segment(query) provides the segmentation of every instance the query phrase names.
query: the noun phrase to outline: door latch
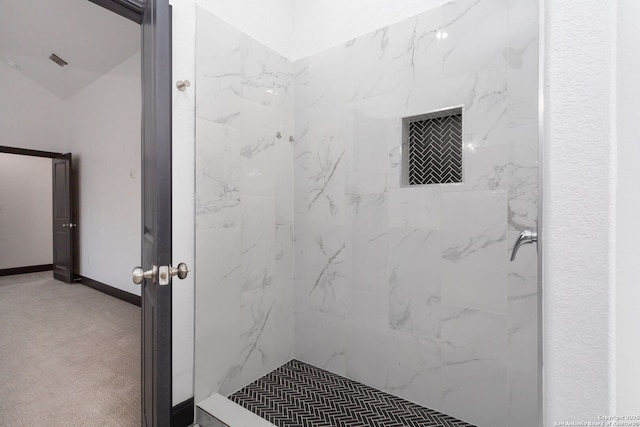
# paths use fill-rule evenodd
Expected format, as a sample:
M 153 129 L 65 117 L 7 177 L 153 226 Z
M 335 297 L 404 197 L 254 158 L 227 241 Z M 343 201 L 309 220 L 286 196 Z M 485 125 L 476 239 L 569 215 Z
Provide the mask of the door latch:
M 180 263 L 176 268 L 169 266 L 159 266 L 159 285 L 168 285 L 171 277 L 177 276 L 179 279 L 183 279 L 187 277 L 189 270 L 185 263 Z

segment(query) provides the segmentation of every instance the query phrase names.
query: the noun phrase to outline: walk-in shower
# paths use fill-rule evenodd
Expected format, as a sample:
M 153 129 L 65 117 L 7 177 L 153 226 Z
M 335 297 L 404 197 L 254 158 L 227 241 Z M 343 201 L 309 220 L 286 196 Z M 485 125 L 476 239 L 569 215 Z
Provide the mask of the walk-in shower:
M 536 0 L 457 0 L 292 63 L 203 8 L 197 10 L 196 63 L 196 301 L 195 403 L 222 395 L 251 408 L 246 397 L 270 381 L 281 385 L 288 403 L 281 409 L 295 414 L 305 390 L 321 398 L 324 380 L 327 397 L 339 386 L 354 393 L 339 395 L 357 405 L 370 395 L 388 402 L 399 401 L 483 427 L 538 425 L 538 286 L 536 245 L 524 246 L 510 263 L 511 250 L 520 233 L 537 227 L 538 159 L 538 4 Z M 369 425 L 335 421 L 323 425 Z

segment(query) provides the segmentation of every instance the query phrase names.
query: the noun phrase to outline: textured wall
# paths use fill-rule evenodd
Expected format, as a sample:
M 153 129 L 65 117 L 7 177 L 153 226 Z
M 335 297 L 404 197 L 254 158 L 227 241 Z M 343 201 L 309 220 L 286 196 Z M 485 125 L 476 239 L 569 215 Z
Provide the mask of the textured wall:
M 561 0 L 548 0 L 545 4 L 545 98 L 544 221 L 545 233 L 544 252 L 545 404 L 545 421 L 547 425 L 563 421 L 597 421 L 597 416 L 615 413 L 614 329 L 615 239 L 615 69 L 617 2 L 581 1 L 579 5 Z
M 295 357 L 483 426 L 537 425 L 537 297 L 536 257 L 533 245 L 523 248 L 516 262 L 508 264 L 508 253 L 520 229 L 535 228 L 537 187 L 537 1 L 457 1 L 296 62 L 295 101 L 296 154 L 295 182 Z M 400 118 L 464 104 L 465 180 L 464 185 L 400 188 Z
M 196 264 L 196 356 L 195 396 L 197 402 L 215 392 L 228 394 L 247 384 L 287 361 L 293 356 L 293 251 L 293 142 L 289 140 L 293 133 L 293 63 L 203 9 L 197 9 L 196 64 L 197 95 L 196 106 Z
M 617 106 L 618 158 L 616 240 L 617 273 L 616 278 L 616 326 L 617 414 L 640 413 L 640 366 L 635 355 L 640 354 L 640 335 L 637 331 L 640 320 L 640 312 L 637 308 L 637 301 L 640 301 L 640 289 L 637 285 L 637 238 L 640 234 L 640 223 L 637 219 L 640 208 L 640 194 L 637 190 L 637 184 L 640 180 L 640 169 L 637 164 L 640 159 L 640 129 L 637 123 L 635 104 L 640 97 L 640 87 L 637 83 L 637 76 L 640 69 L 640 55 L 637 55 L 637 48 L 640 44 L 640 32 L 637 28 L 637 24 L 640 20 L 640 3 L 634 0 L 619 1 L 618 43 Z

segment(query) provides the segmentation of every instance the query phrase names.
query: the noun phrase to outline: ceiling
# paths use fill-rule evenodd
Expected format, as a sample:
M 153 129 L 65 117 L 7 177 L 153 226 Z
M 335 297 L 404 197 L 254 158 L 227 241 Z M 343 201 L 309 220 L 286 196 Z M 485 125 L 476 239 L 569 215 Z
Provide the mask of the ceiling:
M 17 70 L 62 99 L 68 98 L 140 50 L 140 26 L 87 0 L 0 0 L 0 66 L 9 66 L 6 61 L 13 61 L 17 66 Z M 71 65 L 65 71 L 48 58 L 53 52 Z

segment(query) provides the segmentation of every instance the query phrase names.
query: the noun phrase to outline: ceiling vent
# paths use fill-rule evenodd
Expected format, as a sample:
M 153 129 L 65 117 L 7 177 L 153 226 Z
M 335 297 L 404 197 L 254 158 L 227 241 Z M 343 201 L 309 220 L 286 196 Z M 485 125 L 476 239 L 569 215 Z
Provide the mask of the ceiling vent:
M 64 70 L 68 69 L 70 65 L 64 60 L 58 56 L 54 53 L 52 53 L 49 58 L 49 59 L 57 65 Z

